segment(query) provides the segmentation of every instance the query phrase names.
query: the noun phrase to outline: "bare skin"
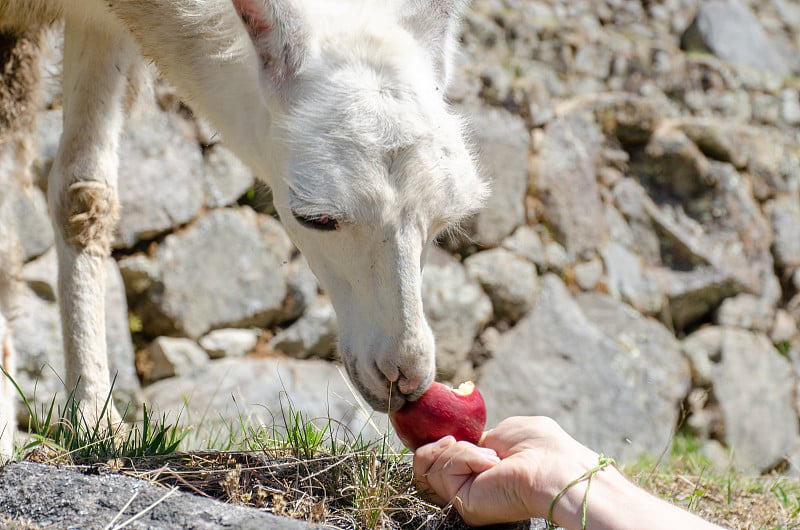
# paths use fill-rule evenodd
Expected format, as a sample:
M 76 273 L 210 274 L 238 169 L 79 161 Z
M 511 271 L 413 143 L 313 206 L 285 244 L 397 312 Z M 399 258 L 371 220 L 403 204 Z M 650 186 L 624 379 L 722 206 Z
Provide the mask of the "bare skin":
M 548 516 L 551 503 L 566 485 L 598 465 L 599 455 L 570 437 L 554 420 L 544 417 L 513 417 L 503 421 L 494 429 L 486 432 L 477 446 L 448 437 L 417 449 L 414 459 L 414 471 L 420 491 L 430 492 L 432 500 L 440 504 L 452 502 L 467 524 L 476 526 Z M 651 495 L 629 481 L 612 465 L 595 472 L 588 497 L 586 530 L 632 530 L 646 528 L 653 530 L 672 530 L 676 528 L 695 530 L 717 530 L 721 528 Z M 553 521 L 567 530 L 579 530 L 582 526 L 582 510 L 587 481 L 583 480 L 568 488 L 553 506 Z

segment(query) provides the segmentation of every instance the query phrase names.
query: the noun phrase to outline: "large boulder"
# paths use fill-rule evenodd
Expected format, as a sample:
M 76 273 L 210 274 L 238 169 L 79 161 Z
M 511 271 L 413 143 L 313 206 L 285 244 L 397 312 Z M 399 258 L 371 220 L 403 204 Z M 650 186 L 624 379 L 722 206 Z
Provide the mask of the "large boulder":
M 495 318 L 515 322 L 534 306 L 536 297 L 538 282 L 536 266 L 530 261 L 510 250 L 503 248 L 496 248 L 477 253 L 467 258 L 464 262 L 467 272 L 470 276 L 479 282 L 492 301 Z
M 604 209 L 596 176 L 596 166 L 603 137 L 597 125 L 581 115 L 572 113 L 553 121 L 545 127 L 544 136 L 535 155 L 531 177 L 531 184 L 542 204 L 542 215 L 553 231 L 557 240 L 564 245 L 570 256 L 579 258 L 590 256 L 608 237 L 608 229 L 605 222 Z
M 143 302 L 135 308 L 149 332 L 159 335 L 181 334 L 196 339 L 212 329 L 241 326 L 267 326 L 281 320 L 287 291 L 287 284 L 283 265 L 289 261 L 293 247 L 284 230 L 278 221 L 268 216 L 257 214 L 248 207 L 235 209 L 215 210 L 204 216 L 185 230 L 169 235 L 157 249 L 152 260 L 157 276 L 145 293 Z
M 480 166 L 482 171 L 491 184 L 491 193 L 484 208 L 475 217 L 473 238 L 479 245 L 491 247 L 496 246 L 518 226 L 525 222 L 525 198 L 528 186 L 528 149 L 530 142 L 530 135 L 522 119 L 502 109 L 483 106 L 474 106 L 466 109 L 470 117 L 472 133 L 479 152 Z
M 471 365 L 469 355 L 476 337 L 493 316 L 491 299 L 483 291 L 477 281 L 469 277 L 463 265 L 454 258 L 441 250 L 435 248 L 430 251 L 427 264 L 424 270 L 422 284 L 422 293 L 424 312 L 435 336 L 436 349 L 437 372 L 442 379 L 457 378 L 464 374 L 471 374 Z
M 760 472 L 772 469 L 790 454 L 798 444 L 798 420 L 795 408 L 795 381 L 790 361 L 778 352 L 766 335 L 736 328 L 711 326 L 701 329 L 684 339 L 683 347 L 691 361 L 696 382 L 700 386 L 707 386 L 714 397 L 707 402 L 719 407 L 708 421 L 717 421 L 718 427 L 709 429 L 730 449 L 732 461 L 736 467 L 748 472 Z
M 119 196 L 121 204 L 121 216 L 118 226 L 115 246 L 122 248 L 132 247 L 141 239 L 148 239 L 188 222 L 198 214 L 204 203 L 203 174 L 203 159 L 199 143 L 192 137 L 189 125 L 182 118 L 161 111 L 153 105 L 130 122 L 120 142 L 119 183 Z
M 681 45 L 683 49 L 691 51 L 707 51 L 723 60 L 744 65 L 752 68 L 766 70 L 782 78 L 791 73 L 789 68 L 779 52 L 773 45 L 761 25 L 757 17 L 741 2 L 734 0 L 709 0 L 701 3 L 694 20 L 681 37 Z
M 224 503 L 190 493 L 171 490 L 128 476 L 110 473 L 86 473 L 76 468 L 51 466 L 28 461 L 12 463 L 0 469 L 0 522 L 8 522 L 11 528 L 108 528 L 117 520 L 117 528 L 124 527 L 133 530 L 171 530 L 177 528 L 191 528 L 197 530 L 222 530 L 232 528 L 243 530 L 269 529 L 278 530 L 305 530 L 317 527 L 302 521 L 281 517 L 258 510 Z
M 538 304 L 516 326 L 488 346 L 492 357 L 480 370 L 479 378 L 489 414 L 488 423 L 490 427 L 505 417 L 513 415 L 547 415 L 556 419 L 576 438 L 597 450 L 624 461 L 633 459 L 642 454 L 659 454 L 670 445 L 672 433 L 678 419 L 679 404 L 688 390 L 689 371 L 678 344 L 669 331 L 656 321 L 642 317 L 630 307 L 606 295 L 586 294 L 574 299 L 558 276 L 548 275 L 542 280 Z

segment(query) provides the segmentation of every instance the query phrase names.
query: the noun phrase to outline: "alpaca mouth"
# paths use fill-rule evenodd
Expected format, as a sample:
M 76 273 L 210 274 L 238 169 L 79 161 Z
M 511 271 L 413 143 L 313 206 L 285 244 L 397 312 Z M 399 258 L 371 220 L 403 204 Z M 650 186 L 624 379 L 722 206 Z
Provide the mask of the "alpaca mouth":
M 360 376 L 359 370 L 355 362 L 345 362 L 345 367 L 351 382 L 358 392 L 361 398 L 374 410 L 378 412 L 389 413 L 393 411 L 398 410 L 406 403 L 408 397 L 401 393 L 397 388 L 396 384 L 386 381 L 386 387 L 381 391 L 380 395 L 377 394 L 365 384 Z

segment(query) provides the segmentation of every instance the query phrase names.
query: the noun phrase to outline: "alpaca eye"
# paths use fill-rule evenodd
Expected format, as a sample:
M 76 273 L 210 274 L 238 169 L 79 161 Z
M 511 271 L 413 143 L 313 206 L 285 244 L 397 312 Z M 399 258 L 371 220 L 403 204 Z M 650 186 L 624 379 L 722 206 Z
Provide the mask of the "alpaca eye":
M 300 215 L 295 215 L 295 219 L 302 225 L 309 228 L 322 231 L 333 231 L 339 229 L 339 223 L 337 220 L 325 215 L 312 217 L 308 217 Z

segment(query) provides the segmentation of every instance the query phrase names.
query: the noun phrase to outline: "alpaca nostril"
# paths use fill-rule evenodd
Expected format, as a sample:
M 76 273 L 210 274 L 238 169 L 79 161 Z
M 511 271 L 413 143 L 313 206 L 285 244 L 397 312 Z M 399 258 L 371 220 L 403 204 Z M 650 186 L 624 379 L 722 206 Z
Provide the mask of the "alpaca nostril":
M 385 377 L 386 380 L 390 383 L 395 383 L 401 378 L 402 374 L 399 368 L 394 363 L 390 362 L 386 362 L 380 359 L 375 362 L 375 363 L 379 376 Z
M 400 370 L 400 376 L 397 382 L 397 386 L 401 393 L 405 396 L 409 396 L 415 393 L 419 388 L 423 382 L 423 378 L 418 376 L 414 377 L 408 377 Z

